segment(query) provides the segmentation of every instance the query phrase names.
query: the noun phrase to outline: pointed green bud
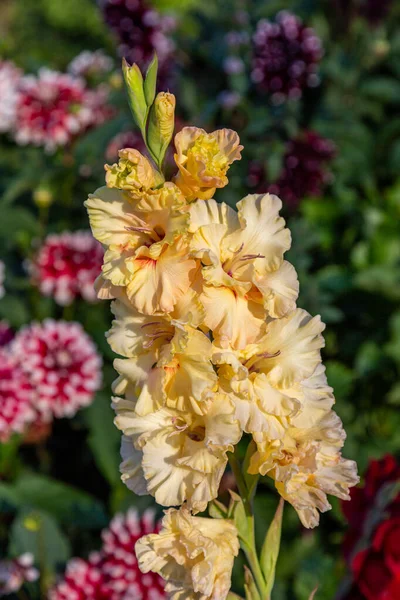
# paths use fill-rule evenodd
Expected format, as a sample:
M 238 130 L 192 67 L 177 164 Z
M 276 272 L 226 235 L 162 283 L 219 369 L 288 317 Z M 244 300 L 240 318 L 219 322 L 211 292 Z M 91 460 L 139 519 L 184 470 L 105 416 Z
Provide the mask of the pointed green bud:
M 146 73 L 146 77 L 144 83 L 144 93 L 147 106 L 150 108 L 154 101 L 156 93 L 157 74 L 158 68 L 158 61 L 156 52 L 148 68 Z
M 147 120 L 148 109 L 145 97 L 143 85 L 143 78 L 140 70 L 137 64 L 130 66 L 124 58 L 122 64 L 122 68 L 125 82 L 127 87 L 129 103 L 134 119 L 136 123 L 141 131 L 145 140 L 146 118 Z
M 167 92 L 160 92 L 156 97 L 150 111 L 150 115 L 148 129 L 147 138 L 149 147 L 154 158 L 160 168 L 165 158 L 165 154 L 172 138 L 174 130 L 175 96 Z

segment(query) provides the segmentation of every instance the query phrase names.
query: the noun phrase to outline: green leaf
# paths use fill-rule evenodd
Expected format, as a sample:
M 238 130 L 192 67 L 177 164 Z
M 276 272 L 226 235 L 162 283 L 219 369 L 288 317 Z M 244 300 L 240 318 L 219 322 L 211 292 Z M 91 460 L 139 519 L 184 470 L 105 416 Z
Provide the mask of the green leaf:
M 247 447 L 245 458 L 243 464 L 243 477 L 247 488 L 249 492 L 249 498 L 251 499 L 256 489 L 259 478 L 259 475 L 255 475 L 248 473 L 248 469 L 250 464 L 251 458 L 256 451 L 256 445 L 254 441 L 255 440 L 251 440 Z
M 4 513 L 13 512 L 19 507 L 20 503 L 20 499 L 18 495 L 14 490 L 12 485 L 7 483 L 1 482 L 0 485 L 0 513 Z
M 279 553 L 280 545 L 284 501 L 281 497 L 277 510 L 266 535 L 263 546 L 260 559 L 260 565 L 266 581 L 267 598 L 270 598 L 271 592 L 274 584 L 276 565 Z
M 99 528 L 105 526 L 107 522 L 107 517 L 102 503 L 87 493 L 43 475 L 29 474 L 24 474 L 15 482 L 13 490 L 21 505 L 25 505 L 48 512 L 59 520 L 69 524 L 80 525 L 90 528 Z
M 239 537 L 245 544 L 249 544 L 253 533 L 252 529 L 252 525 L 249 520 L 242 498 L 235 492 L 229 490 L 231 497 L 231 503 L 230 512 L 237 528 Z
M 148 68 L 146 73 L 146 77 L 144 83 L 144 92 L 146 103 L 148 108 L 150 108 L 154 101 L 156 92 L 156 88 L 158 67 L 158 60 L 157 55 L 155 52 L 153 58 Z
M 145 132 L 148 109 L 145 97 L 143 85 L 143 77 L 137 64 L 129 65 L 125 59 L 122 60 L 122 66 L 123 74 L 127 89 L 129 102 L 130 107 L 135 121 L 141 131 L 145 140 Z
M 40 565 L 41 571 L 53 571 L 57 565 L 65 563 L 71 555 L 71 551 L 70 544 L 52 516 L 43 511 L 36 511 L 28 510 L 20 513 L 13 523 L 10 532 L 10 555 L 20 555 L 27 552 L 31 553 L 34 557 L 36 564 Z
M 106 393 L 99 393 L 96 397 L 94 402 L 83 412 L 89 431 L 88 443 L 93 453 L 97 466 L 110 485 L 114 487 L 119 484 L 120 480 L 119 470 L 120 456 L 119 450 L 120 446 L 121 435 L 113 423 L 114 414 L 111 408 L 109 395 Z

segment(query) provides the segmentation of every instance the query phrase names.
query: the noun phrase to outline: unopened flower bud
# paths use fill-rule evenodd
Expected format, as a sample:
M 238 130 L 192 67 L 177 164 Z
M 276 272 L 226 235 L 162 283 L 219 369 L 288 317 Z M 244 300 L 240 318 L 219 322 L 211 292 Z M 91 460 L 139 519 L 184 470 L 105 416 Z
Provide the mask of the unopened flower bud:
M 149 123 L 148 136 L 148 140 L 149 146 L 158 164 L 162 164 L 166 151 L 171 141 L 174 129 L 174 117 L 176 100 L 173 94 L 166 92 L 160 92 L 156 97 L 151 110 Z

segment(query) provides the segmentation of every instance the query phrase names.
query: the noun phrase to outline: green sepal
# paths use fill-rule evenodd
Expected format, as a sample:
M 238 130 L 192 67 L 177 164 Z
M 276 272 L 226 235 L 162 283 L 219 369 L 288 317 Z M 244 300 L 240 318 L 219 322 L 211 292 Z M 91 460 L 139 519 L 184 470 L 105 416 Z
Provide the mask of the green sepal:
M 212 518 L 219 519 L 224 519 L 228 518 L 228 510 L 226 506 L 222 503 L 215 499 L 213 501 L 209 503 L 208 510 L 209 514 Z
M 148 109 L 150 108 L 154 101 L 156 93 L 156 88 L 158 68 L 158 60 L 157 55 L 155 52 L 153 58 L 147 70 L 145 80 L 143 86 L 145 99 Z
M 272 590 L 274 584 L 276 565 L 279 553 L 281 536 L 282 520 L 284 504 L 283 498 L 281 498 L 277 509 L 266 535 L 261 553 L 260 564 L 266 583 L 267 596 L 265 600 L 269 600 Z

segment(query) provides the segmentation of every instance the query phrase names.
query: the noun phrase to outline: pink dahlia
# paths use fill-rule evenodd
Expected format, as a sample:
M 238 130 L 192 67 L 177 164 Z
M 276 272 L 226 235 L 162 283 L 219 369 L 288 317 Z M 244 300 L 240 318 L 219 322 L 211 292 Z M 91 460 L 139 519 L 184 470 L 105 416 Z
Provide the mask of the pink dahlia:
M 38 76 L 29 75 L 22 78 L 20 85 L 20 94 L 17 109 L 14 138 L 20 145 L 31 144 L 44 147 L 48 151 L 54 151 L 57 147 L 67 145 L 73 138 L 91 127 L 104 121 L 108 113 L 104 106 L 105 100 L 104 92 L 100 90 L 89 90 L 81 79 L 46 69 L 40 69 Z
M 33 555 L 26 553 L 17 558 L 10 560 L 0 560 L 0 596 L 5 596 L 14 592 L 18 592 L 24 583 L 34 581 L 38 578 L 39 574 L 37 570 L 33 566 Z
M 254 82 L 260 89 L 272 94 L 272 101 L 276 104 L 281 104 L 286 98 L 297 99 L 301 97 L 303 89 L 307 87 L 314 87 L 319 84 L 318 69 L 318 64 L 323 54 L 321 41 L 312 28 L 306 27 L 298 17 L 288 11 L 280 11 L 274 23 L 265 19 L 260 20 L 253 38 L 253 52 L 252 77 Z
M 92 341 L 84 331 L 79 323 L 59 321 L 48 319 L 41 323 L 34 323 L 21 329 L 17 334 L 11 344 L 11 351 L 18 361 L 22 369 L 35 391 L 35 407 L 41 416 L 42 420 L 49 420 L 53 417 L 72 417 L 79 408 L 89 405 L 92 401 L 95 393 L 101 385 L 101 371 L 102 361 Z
M 95 302 L 96 296 L 93 285 L 95 280 L 101 271 L 103 256 L 103 250 L 101 246 L 93 237 L 90 232 L 79 231 L 73 233 L 65 232 L 61 234 L 52 234 L 47 237 L 30 266 L 33 279 L 43 295 L 53 297 L 58 304 L 62 306 L 71 304 L 75 298 L 80 297 L 89 302 Z
M 109 528 L 102 532 L 103 546 L 99 552 L 91 554 L 88 560 L 73 559 L 68 563 L 64 579 L 53 588 L 49 595 L 49 600 L 164 600 L 166 596 L 164 590 L 164 581 L 157 575 L 151 573 L 144 575 L 139 570 L 134 550 L 135 543 L 142 535 L 159 531 L 159 525 L 155 522 L 153 511 L 146 511 L 141 518 L 135 509 L 131 509 L 126 515 L 120 514 L 116 515 L 110 524 Z
M 29 381 L 15 358 L 4 348 L 0 348 L 0 442 L 5 442 L 10 438 L 13 433 L 22 433 L 31 422 L 35 419 L 36 413 L 33 407 L 33 391 Z
M 1 100 L 0 105 L 0 132 L 6 132 L 11 130 L 15 123 L 17 105 L 19 97 L 19 84 L 23 73 L 10 62 L 6 61 L 0 61 L 0 96 Z

